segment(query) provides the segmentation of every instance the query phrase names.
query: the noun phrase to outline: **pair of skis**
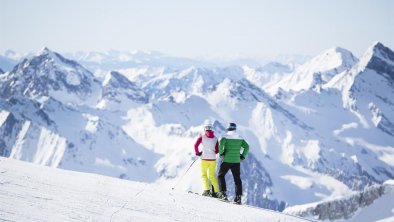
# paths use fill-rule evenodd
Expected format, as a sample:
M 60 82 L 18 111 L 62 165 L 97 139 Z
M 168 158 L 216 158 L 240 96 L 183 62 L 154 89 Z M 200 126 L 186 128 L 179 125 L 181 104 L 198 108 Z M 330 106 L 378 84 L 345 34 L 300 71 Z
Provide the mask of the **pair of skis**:
M 240 203 L 233 201 L 229 201 L 228 199 L 226 200 L 220 198 L 216 198 L 223 202 L 230 203 L 238 205 L 242 205 L 242 203 Z
M 223 202 L 230 203 L 238 205 L 243 205 L 240 203 L 236 203 L 238 202 L 227 200 L 229 199 L 225 200 L 223 199 L 210 196 L 204 196 L 198 193 L 192 192 L 193 191 L 188 191 L 188 193 L 195 194 L 200 196 L 214 198 L 214 199 L 218 199 L 218 200 Z

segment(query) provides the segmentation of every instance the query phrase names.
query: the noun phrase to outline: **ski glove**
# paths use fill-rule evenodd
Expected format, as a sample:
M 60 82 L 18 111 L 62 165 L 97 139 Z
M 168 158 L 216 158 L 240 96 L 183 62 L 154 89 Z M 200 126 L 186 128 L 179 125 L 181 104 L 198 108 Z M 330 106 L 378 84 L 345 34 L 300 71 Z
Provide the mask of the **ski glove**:
M 246 159 L 245 158 L 241 153 L 240 158 L 242 160 Z
M 225 153 L 224 152 L 221 154 L 219 154 L 219 156 L 221 159 L 225 159 L 224 158 Z
M 198 152 L 200 153 L 196 153 L 196 156 L 201 156 L 202 154 L 202 152 Z

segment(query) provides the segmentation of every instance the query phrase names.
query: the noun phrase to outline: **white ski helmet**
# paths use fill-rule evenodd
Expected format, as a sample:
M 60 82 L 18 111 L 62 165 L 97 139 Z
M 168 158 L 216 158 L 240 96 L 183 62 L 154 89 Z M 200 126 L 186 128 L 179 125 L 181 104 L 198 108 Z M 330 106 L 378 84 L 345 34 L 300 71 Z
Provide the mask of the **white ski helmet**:
M 213 129 L 213 128 L 212 124 L 210 120 L 205 120 L 204 123 L 204 131 L 208 131 Z

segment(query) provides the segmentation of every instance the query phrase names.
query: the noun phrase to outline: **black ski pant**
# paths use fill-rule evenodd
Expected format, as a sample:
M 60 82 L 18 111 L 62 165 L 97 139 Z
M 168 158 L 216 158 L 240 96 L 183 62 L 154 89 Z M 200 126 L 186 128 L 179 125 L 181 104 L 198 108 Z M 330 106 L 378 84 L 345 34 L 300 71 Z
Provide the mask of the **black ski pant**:
M 226 186 L 225 176 L 230 169 L 231 169 L 232 174 L 234 179 L 235 187 L 235 194 L 238 195 L 242 195 L 242 182 L 240 176 L 240 163 L 232 163 L 222 162 L 220 166 L 220 169 L 218 175 L 218 180 L 220 191 L 227 191 Z

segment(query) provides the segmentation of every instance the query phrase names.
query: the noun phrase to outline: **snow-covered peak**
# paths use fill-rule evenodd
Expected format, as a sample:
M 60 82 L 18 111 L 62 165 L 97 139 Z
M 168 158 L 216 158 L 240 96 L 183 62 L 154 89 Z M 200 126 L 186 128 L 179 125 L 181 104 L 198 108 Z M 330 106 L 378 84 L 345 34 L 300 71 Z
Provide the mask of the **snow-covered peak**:
M 336 76 L 323 87 L 328 88 L 336 88 L 340 90 L 349 90 L 352 86 L 356 78 L 359 74 L 364 73 L 366 69 L 375 71 L 390 81 L 394 80 L 394 52 L 390 49 L 379 42 L 376 42 L 369 47 L 360 59 L 360 60 L 353 68 L 348 71 Z
M 36 57 L 40 57 L 45 58 L 49 61 L 54 61 L 58 63 L 64 63 L 67 65 L 72 65 L 70 64 L 77 66 L 77 64 L 75 61 L 67 59 L 58 53 L 49 49 L 50 48 L 44 47 L 39 51 L 38 51 L 36 55 L 31 58 L 33 59 Z
M 130 81 L 127 77 L 120 73 L 115 71 L 112 71 L 106 75 L 103 84 L 104 89 L 107 93 L 111 88 L 112 92 L 114 90 L 120 91 L 121 90 L 127 92 L 125 93 L 130 95 L 131 92 L 139 94 L 142 98 L 136 100 L 140 101 L 147 102 L 147 99 L 141 88 L 138 87 L 135 83 Z M 133 96 L 131 97 L 135 99 L 136 99 Z
M 366 68 L 367 68 L 375 70 L 379 73 L 387 73 L 391 79 L 394 79 L 394 52 L 389 48 L 385 46 L 381 43 L 380 42 L 376 42 L 369 47 L 360 60 L 358 70 L 362 70 Z
M 394 90 L 393 86 L 394 78 L 394 52 L 380 43 L 375 43 L 370 46 L 361 58 L 359 63 L 349 70 L 338 75 L 325 85 L 324 88 L 334 88 L 342 91 L 343 106 L 350 109 L 357 114 L 363 126 L 367 128 L 373 126 L 378 128 L 391 136 L 394 135 L 394 123 L 392 122 L 394 110 L 392 106 L 394 95 Z
M 243 67 L 234 66 L 219 68 L 207 68 L 195 66 L 191 66 L 186 68 L 178 70 L 174 69 L 169 69 L 153 70 L 151 69 L 138 71 L 134 70 L 131 72 L 125 72 L 127 77 L 144 89 L 151 99 L 155 101 L 162 100 L 178 102 L 185 102 L 185 99 L 192 95 L 202 96 L 214 90 L 215 86 L 227 78 L 234 80 L 239 80 L 245 77 Z
M 44 47 L 36 54 L 38 55 L 51 54 L 55 53 L 49 49 L 50 48 Z
M 332 76 L 352 67 L 352 66 L 358 62 L 358 59 L 349 51 L 345 49 L 339 47 L 335 47 L 327 50 L 324 52 L 313 58 L 309 61 L 297 68 L 296 73 L 306 73 L 310 74 L 317 73 L 321 73 L 323 81 L 331 80 Z
M 134 83 L 130 81 L 130 80 L 120 73 L 115 71 L 110 71 L 105 77 L 103 83 L 103 94 L 101 99 L 96 108 L 114 110 L 126 110 L 131 107 L 137 104 L 143 104 L 148 102 L 148 98 L 144 91 Z
M 393 55 L 388 55 L 391 54 L 392 54 L 392 50 L 384 45 L 380 42 L 375 42 L 368 48 L 365 54 L 366 55 L 372 55 L 380 57 L 380 58 L 389 59 Z
M 127 78 L 120 73 L 115 71 L 110 71 L 105 77 L 103 82 L 103 86 L 113 85 L 116 87 L 128 88 L 127 87 L 130 82 Z M 116 86 L 117 85 L 119 86 Z
M 23 95 L 28 96 L 33 99 L 50 96 L 59 101 L 66 103 L 95 105 L 97 102 L 97 96 L 100 95 L 100 85 L 91 72 L 76 62 L 68 59 L 55 52 L 45 47 L 35 56 L 25 59 L 15 67 L 13 71 L 9 73 L 5 82 L 0 88 L 3 97 L 8 97 L 16 95 Z
M 39 64 L 37 65 L 44 65 L 50 63 L 56 67 L 57 68 L 62 69 L 66 69 L 63 71 L 70 71 L 70 69 L 78 69 L 76 70 L 82 74 L 80 75 L 84 75 L 90 78 L 93 78 L 93 74 L 88 70 L 75 61 L 66 58 L 60 54 L 54 51 L 53 51 L 46 47 L 45 47 L 39 51 L 36 56 L 35 56 L 28 60 L 34 61 L 33 60 L 38 62 Z M 40 58 L 39 62 L 37 59 Z
M 277 84 L 277 90 L 279 87 L 286 91 L 299 91 L 306 90 L 314 88 L 318 85 L 324 84 L 329 81 L 335 76 L 340 73 L 353 67 L 359 60 L 349 51 L 345 49 L 339 47 L 335 47 L 327 50 L 324 52 L 318 55 L 302 65 L 298 67 L 292 75 L 290 75 Z

